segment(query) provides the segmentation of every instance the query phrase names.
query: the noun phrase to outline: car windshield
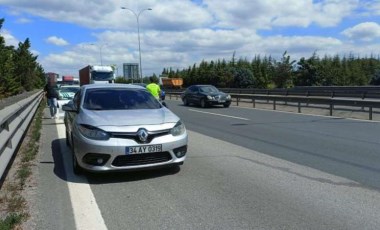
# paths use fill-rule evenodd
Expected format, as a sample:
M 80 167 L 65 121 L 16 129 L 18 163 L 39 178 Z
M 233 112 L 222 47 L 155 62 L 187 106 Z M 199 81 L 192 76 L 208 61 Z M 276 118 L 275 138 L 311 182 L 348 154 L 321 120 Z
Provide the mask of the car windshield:
M 59 97 L 59 99 L 63 100 L 72 99 L 77 91 L 81 88 L 79 87 L 62 87 L 58 89 Z
M 201 86 L 200 88 L 200 92 L 209 93 L 214 93 L 219 92 L 218 89 L 213 86 Z
M 93 71 L 92 73 L 92 77 L 94 81 L 103 81 L 112 80 L 113 78 L 113 73 L 111 72 L 97 72 Z
M 86 90 L 84 101 L 83 108 L 91 110 L 122 110 L 145 109 L 158 109 L 162 107 L 160 103 L 147 91 L 143 89 L 134 89 L 118 88 L 106 89 L 90 89 Z

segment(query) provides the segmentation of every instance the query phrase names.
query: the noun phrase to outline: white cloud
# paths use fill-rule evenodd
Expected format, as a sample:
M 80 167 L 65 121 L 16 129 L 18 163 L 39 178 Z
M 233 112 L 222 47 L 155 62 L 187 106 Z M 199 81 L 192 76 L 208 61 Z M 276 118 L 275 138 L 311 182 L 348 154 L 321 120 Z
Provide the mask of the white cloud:
M 240 0 L 242 1 L 228 0 L 223 1 L 215 0 L 204 0 L 205 3 L 218 20 L 218 26 L 229 28 L 239 28 L 244 27 L 258 29 L 268 29 L 277 26 L 283 27 L 287 26 L 306 27 L 313 23 L 317 24 L 324 27 L 337 25 L 344 18 L 350 15 L 354 9 L 358 6 L 358 0 L 330 0 L 313 2 L 309 0 L 279 0 L 273 1 L 251 0 Z
M 17 23 L 24 24 L 30 23 L 33 21 L 29 19 L 24 17 L 20 17 L 22 18 L 17 19 Z
M 371 41 L 375 39 L 380 37 L 380 25 L 374 22 L 365 22 L 357 25 L 353 27 L 347 29 L 342 32 L 342 34 L 354 40 Z
M 154 10 L 142 12 L 139 19 L 141 43 L 142 66 L 144 74 L 160 73 L 163 68 L 171 67 L 182 69 L 204 60 L 230 59 L 235 51 L 237 56 L 250 59 L 257 55 L 269 55 L 279 59 L 286 50 L 292 58 L 309 57 L 314 51 L 322 55 L 358 51 L 361 55 L 376 50 L 380 50 L 375 40 L 377 34 L 372 31 L 372 35 L 364 26 L 350 28 L 340 34 L 338 28 L 349 27 L 344 24 L 350 19 L 354 18 L 358 21 L 375 14 L 380 4 L 379 0 L 366 1 L 362 0 L 274 0 L 270 1 L 256 0 L 205 0 L 201 1 L 177 0 L 91 0 L 66 0 L 64 4 L 59 0 L 0 0 L 8 6 L 13 15 L 23 18 L 41 17 L 44 21 L 59 22 L 61 27 L 67 23 L 90 34 L 63 32 L 49 32 L 56 35 L 44 40 L 60 46 L 69 44 L 64 38 L 71 36 L 70 42 L 74 44 L 70 46 L 66 46 L 64 51 L 46 51 L 41 50 L 39 58 L 44 68 L 52 71 L 59 69 L 66 74 L 77 75 L 80 68 L 89 64 L 99 64 L 101 59 L 104 64 L 118 64 L 120 71 L 122 63 L 133 62 L 138 64 L 139 58 L 136 16 L 131 11 L 119 9 L 121 6 L 128 7 L 137 13 L 142 9 L 150 8 Z M 373 42 L 365 44 L 373 50 L 362 47 L 355 47 L 355 43 L 347 43 L 342 34 L 353 40 L 366 39 Z M 99 45 L 90 46 L 89 43 L 108 44 L 100 49 Z M 31 39 L 33 45 L 42 42 Z M 75 44 L 78 40 L 83 44 Z M 32 23 L 38 23 L 37 19 Z
M 379 16 L 380 14 L 380 1 L 378 0 L 368 0 L 363 3 L 363 4 L 366 9 L 369 10 L 369 13 L 375 15 Z
M 4 39 L 6 44 L 6 45 L 11 46 L 17 47 L 20 41 L 13 36 L 8 30 L 3 29 L 1 30 L 0 31 L 0 35 L 5 38 Z
M 100 1 L 74 0 L 66 0 L 64 5 L 60 0 L 36 0 L 32 1 L 26 0 L 3 0 L 15 9 L 20 10 L 52 20 L 73 23 L 90 28 L 117 29 L 136 30 L 136 16 L 128 10 L 120 10 L 121 5 L 127 7 L 138 14 L 141 9 L 151 8 L 154 10 L 143 12 L 140 16 L 140 24 L 142 28 L 166 31 L 171 31 L 195 29 L 205 27 L 237 28 L 268 29 L 274 26 L 290 26 L 305 27 L 313 23 L 323 26 L 335 26 L 344 18 L 350 15 L 358 4 L 359 0 L 332 0 L 318 1 L 314 3 L 310 0 L 279 0 L 273 1 L 251 0 L 204 0 L 202 6 L 191 1 L 175 0 L 162 0 L 158 1 L 150 0 L 131 1 L 121 2 L 117 0 Z
M 67 41 L 61 38 L 59 38 L 55 36 L 52 36 L 48 37 L 45 41 L 48 43 L 53 44 L 59 46 L 65 46 L 69 44 Z
M 360 0 L 327 0 L 323 1 L 318 1 L 313 7 L 314 9 L 309 16 L 313 18 L 313 21 L 319 25 L 327 27 L 331 26 L 335 26 L 347 17 L 352 17 L 352 15 L 359 5 Z

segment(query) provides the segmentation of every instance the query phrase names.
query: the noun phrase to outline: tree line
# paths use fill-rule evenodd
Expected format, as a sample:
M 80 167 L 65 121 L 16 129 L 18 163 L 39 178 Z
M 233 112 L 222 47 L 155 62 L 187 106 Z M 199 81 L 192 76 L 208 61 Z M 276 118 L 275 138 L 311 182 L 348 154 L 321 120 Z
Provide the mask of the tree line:
M 375 85 L 380 85 L 380 58 L 374 56 L 361 58 L 351 54 L 347 56 L 340 57 L 340 55 L 319 57 L 315 52 L 311 57 L 307 58 L 302 57 L 299 61 L 292 60 L 285 50 L 280 61 L 270 57 L 257 55 L 250 61 L 242 58 L 236 59 L 234 53 L 230 61 L 226 61 L 225 59 L 213 61 L 203 61 L 198 65 L 195 64 L 183 70 L 167 68 L 163 70 L 162 75 L 171 78 L 179 77 L 183 78 L 185 86 L 196 84 L 211 84 L 223 88 L 259 88 L 263 89 L 282 88 L 290 88 L 296 86 L 352 86 Z
M 44 71 L 42 67 L 37 61 L 37 56 L 33 55 L 30 51 L 31 44 L 28 38 L 23 42 L 19 42 L 18 47 L 10 46 L 6 46 L 4 37 L 0 35 L 0 99 L 36 89 L 41 89 L 45 83 L 45 76 Z M 2 27 L 5 19 L 0 19 L 0 31 Z

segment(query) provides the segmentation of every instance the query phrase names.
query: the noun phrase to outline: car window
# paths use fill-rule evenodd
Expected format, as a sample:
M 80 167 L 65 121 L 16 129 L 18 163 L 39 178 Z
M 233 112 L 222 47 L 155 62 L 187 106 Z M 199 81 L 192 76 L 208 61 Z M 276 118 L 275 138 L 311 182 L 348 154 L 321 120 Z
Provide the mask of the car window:
M 121 110 L 144 109 L 158 109 L 162 107 L 160 103 L 147 91 L 143 89 L 134 89 L 116 88 L 111 89 L 90 89 L 86 90 L 86 94 L 84 100 L 83 108 L 91 110 Z
M 213 93 L 218 92 L 218 89 L 213 86 L 202 86 L 201 88 L 200 86 L 200 91 L 202 92 L 209 93 Z
M 198 88 L 196 86 L 193 86 L 189 87 L 188 91 L 191 93 L 193 93 L 198 91 Z
M 78 90 L 75 94 L 73 100 L 75 107 L 78 109 L 80 105 L 81 91 L 82 90 Z

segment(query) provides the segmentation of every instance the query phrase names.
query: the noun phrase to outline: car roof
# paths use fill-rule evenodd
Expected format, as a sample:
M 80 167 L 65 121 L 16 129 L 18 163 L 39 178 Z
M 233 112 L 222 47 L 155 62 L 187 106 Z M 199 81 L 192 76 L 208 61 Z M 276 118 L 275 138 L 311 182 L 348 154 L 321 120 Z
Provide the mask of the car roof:
M 112 83 L 108 84 L 107 83 L 103 84 L 91 84 L 83 85 L 82 87 L 85 89 L 96 89 L 100 88 L 105 89 L 119 88 L 134 89 L 144 89 L 143 87 L 136 85 L 128 84 Z

